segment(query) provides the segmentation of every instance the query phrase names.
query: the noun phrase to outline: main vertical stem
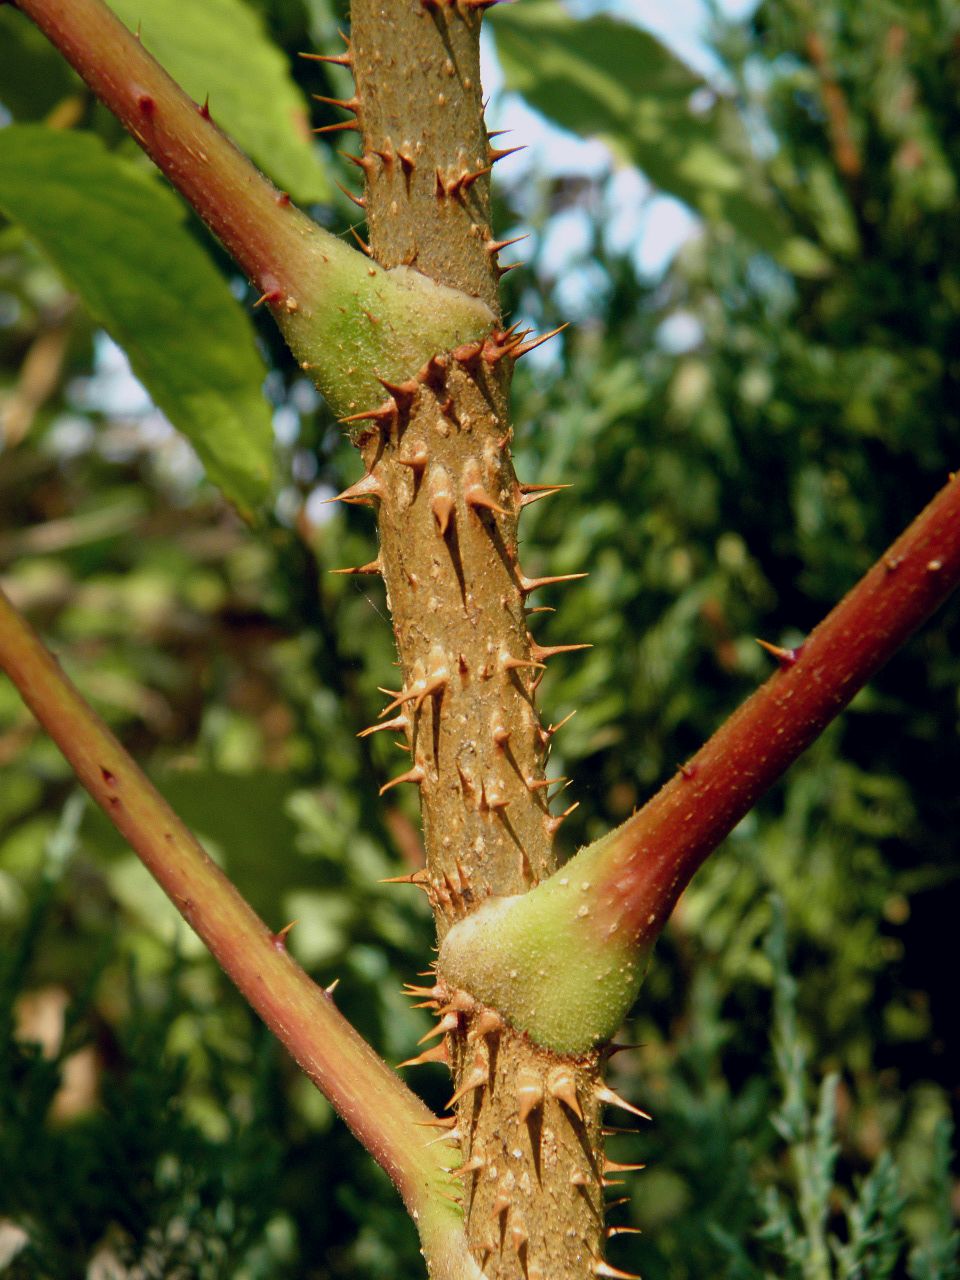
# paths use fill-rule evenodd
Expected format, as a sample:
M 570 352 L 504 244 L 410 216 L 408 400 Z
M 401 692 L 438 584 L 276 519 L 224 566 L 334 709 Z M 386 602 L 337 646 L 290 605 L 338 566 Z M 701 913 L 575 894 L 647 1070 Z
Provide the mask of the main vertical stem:
M 402 734 L 411 753 L 403 777 L 420 788 L 428 866 L 424 885 L 434 906 L 439 935 L 489 895 L 522 893 L 556 869 L 544 769 L 550 734 L 541 725 L 534 700 L 542 664 L 534 659 L 525 605 L 535 587 L 518 565 L 517 529 L 523 494 L 511 464 L 508 396 L 510 337 L 496 333 L 489 341 L 437 357 L 404 387 L 388 387 L 390 398 L 357 438 L 369 473 L 354 495 L 377 506 L 381 556 L 404 682 L 380 723 Z M 494 158 L 484 125 L 479 70 L 479 28 L 483 6 L 464 0 L 353 0 L 351 42 L 371 253 L 384 267 L 405 264 L 498 307 L 498 271 L 489 213 L 489 172 Z M 601 1255 L 603 1205 L 596 1060 L 564 1064 L 512 1032 L 493 1014 L 438 988 L 431 993 L 442 1008 L 443 1049 L 430 1057 L 449 1059 L 456 1083 L 467 1233 L 474 1255 L 490 1277 L 586 1280 Z

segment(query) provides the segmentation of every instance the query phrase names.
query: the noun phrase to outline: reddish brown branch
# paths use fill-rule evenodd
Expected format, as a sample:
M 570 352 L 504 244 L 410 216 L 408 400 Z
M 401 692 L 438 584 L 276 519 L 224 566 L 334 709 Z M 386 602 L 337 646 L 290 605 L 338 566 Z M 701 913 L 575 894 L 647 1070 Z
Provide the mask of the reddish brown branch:
M 86 789 L 129 843 L 247 1000 L 392 1178 L 415 1217 L 434 1213 L 436 1184 L 443 1176 L 440 1149 L 425 1147 L 433 1114 L 407 1089 L 335 1008 L 332 998 L 317 986 L 286 952 L 281 935 L 273 935 L 210 858 L 63 673 L 59 665 L 0 590 L 0 662 L 32 711 L 60 748 Z
M 761 796 L 960 583 L 960 480 L 954 477 L 890 549 L 795 651 L 779 651 L 781 669 L 748 699 L 681 770 L 647 805 L 604 841 L 602 892 L 604 918 L 618 920 L 633 936 L 654 939 L 692 875 Z

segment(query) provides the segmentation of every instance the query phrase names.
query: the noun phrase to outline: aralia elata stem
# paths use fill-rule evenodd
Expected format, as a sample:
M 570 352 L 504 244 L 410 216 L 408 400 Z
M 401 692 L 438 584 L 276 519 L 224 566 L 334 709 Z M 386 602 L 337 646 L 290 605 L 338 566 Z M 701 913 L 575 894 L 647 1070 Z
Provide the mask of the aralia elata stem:
M 282 937 L 271 932 L 218 868 L 72 684 L 50 653 L 0 590 L 0 663 L 31 710 L 59 747 L 88 792 L 111 820 L 247 1000 L 396 1184 L 412 1216 L 421 1224 L 442 1214 L 457 1231 L 452 1208 L 437 1194 L 449 1187 L 443 1144 L 428 1147 L 434 1116 L 373 1051 L 337 1010 L 330 995 L 316 985 L 285 950 Z

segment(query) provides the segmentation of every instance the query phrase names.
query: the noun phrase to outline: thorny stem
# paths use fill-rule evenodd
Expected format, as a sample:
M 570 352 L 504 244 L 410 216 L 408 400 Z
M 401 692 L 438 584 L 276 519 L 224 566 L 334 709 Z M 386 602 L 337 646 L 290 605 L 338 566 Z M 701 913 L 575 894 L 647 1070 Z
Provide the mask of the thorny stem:
M 419 787 L 428 868 L 416 878 L 433 903 L 440 939 L 461 916 L 469 919 L 487 895 L 522 893 L 555 869 L 554 834 L 562 819 L 551 815 L 544 769 L 553 732 L 541 725 L 535 699 L 545 663 L 556 651 L 538 646 L 529 629 L 527 606 L 532 592 L 562 580 L 532 578 L 519 565 L 518 519 L 535 492 L 519 484 L 513 470 L 508 395 L 511 367 L 526 345 L 520 336 L 495 330 L 484 343 L 465 344 L 426 366 L 372 415 L 361 445 L 367 475 L 343 496 L 370 500 L 377 511 L 380 553 L 374 567 L 384 576 L 404 679 L 378 725 L 403 734 L 410 764 L 397 779 Z M 484 125 L 479 70 L 479 23 L 491 0 L 352 0 L 350 48 L 342 60 L 354 70 L 356 90 L 348 105 L 359 127 L 365 208 L 373 257 L 388 268 L 406 264 L 498 308 L 499 248 L 490 224 L 489 171 L 506 150 L 492 146 Z M 441 1045 L 420 1060 L 450 1063 L 463 1161 L 460 1172 L 469 1245 L 489 1280 L 583 1280 L 588 1275 L 618 1275 L 603 1262 L 604 1173 L 599 1054 L 565 1062 L 510 1031 L 492 1008 L 480 1008 L 439 984 L 424 991 L 440 1016 Z
M 243 995 L 395 1183 L 419 1228 L 434 1276 L 454 1280 L 475 1274 L 456 1256 L 456 1241 L 462 1238 L 455 1208 L 442 1197 L 452 1189 L 447 1169 L 451 1153 L 441 1144 L 430 1146 L 434 1116 L 375 1053 L 337 1010 L 330 994 L 319 988 L 286 952 L 282 935 L 274 935 L 252 910 L 86 702 L 30 627 L 0 590 L 0 663 L 34 714 L 59 747 L 90 794 L 131 846 Z

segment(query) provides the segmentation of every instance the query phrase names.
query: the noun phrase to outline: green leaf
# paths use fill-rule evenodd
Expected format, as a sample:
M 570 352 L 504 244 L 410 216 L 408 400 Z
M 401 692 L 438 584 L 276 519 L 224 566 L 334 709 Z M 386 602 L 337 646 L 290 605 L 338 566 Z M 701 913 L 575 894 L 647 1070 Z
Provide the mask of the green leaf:
M 208 97 L 213 119 L 277 184 L 301 202 L 329 200 L 332 191 L 311 139 L 307 104 L 290 76 L 285 57 L 266 35 L 260 17 L 242 0 L 205 0 L 201 3 L 178 0 L 109 0 L 110 6 L 131 30 L 140 32 L 141 42 L 188 94 L 201 104 Z
M 171 193 L 142 168 L 110 153 L 93 135 L 50 130 L 38 125 L 16 125 L 0 130 L 0 207 L 38 242 L 97 319 L 127 352 L 134 370 L 158 406 L 191 441 L 211 478 L 246 515 L 270 496 L 273 479 L 273 446 L 270 413 L 261 391 L 264 371 L 248 320 L 207 255 L 183 227 L 184 209 Z
M 17 119 L 39 119 L 72 90 L 80 92 L 79 82 L 65 62 L 41 33 L 26 17 L 10 8 L 0 6 L 0 101 Z
M 690 104 L 698 90 L 716 96 L 704 81 L 647 32 L 605 16 L 574 21 L 552 0 L 526 0 L 525 4 L 499 7 L 494 22 L 498 52 L 508 88 L 523 94 L 530 104 L 556 123 L 579 134 L 602 136 L 616 151 L 643 170 L 657 186 L 687 202 L 713 222 L 728 223 L 766 249 L 777 251 L 785 240 L 785 226 L 751 158 L 747 137 L 732 105 L 720 99 L 700 112 Z

